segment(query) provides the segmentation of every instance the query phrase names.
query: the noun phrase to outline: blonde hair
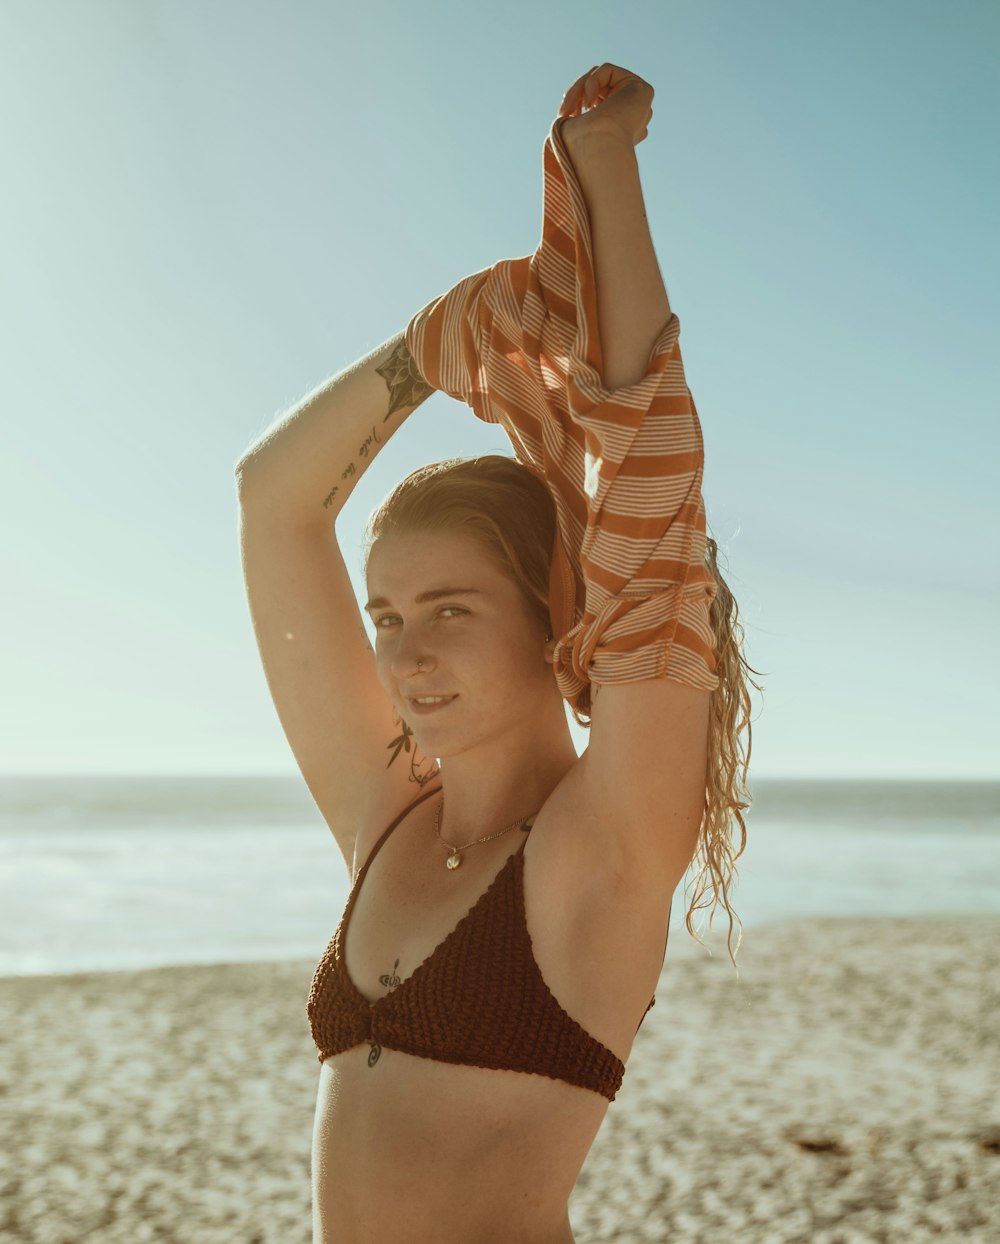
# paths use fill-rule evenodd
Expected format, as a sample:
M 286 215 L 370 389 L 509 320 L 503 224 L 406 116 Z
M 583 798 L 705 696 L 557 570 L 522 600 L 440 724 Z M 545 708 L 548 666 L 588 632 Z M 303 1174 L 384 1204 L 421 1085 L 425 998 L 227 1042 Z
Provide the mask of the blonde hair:
M 557 521 L 554 503 L 541 473 L 511 457 L 494 454 L 448 459 L 419 468 L 402 480 L 370 515 L 363 537 L 365 575 L 374 542 L 389 535 L 419 532 L 459 531 L 477 539 L 494 565 L 520 587 L 544 634 L 551 631 L 548 597 L 549 574 Z M 729 916 L 728 954 L 736 967 L 732 941 L 734 912 L 728 899 L 737 860 L 745 849 L 747 834 L 743 813 L 751 804 L 746 784 L 752 739 L 748 682 L 761 691 L 761 686 L 749 677 L 736 601 L 717 567 L 717 541 L 706 538 L 706 560 L 718 587 L 710 609 L 720 687 L 711 693 L 709 750 L 706 774 L 705 808 L 693 863 L 702 865 L 694 880 L 695 894 L 684 920 L 690 934 L 702 942 L 692 923 L 693 913 L 709 905 L 700 901 L 710 882 L 713 891 L 709 927 L 720 901 Z M 738 850 L 733 851 L 733 820 L 739 824 L 741 837 Z M 589 729 L 590 719 L 574 711 L 575 721 Z M 746 731 L 746 752 L 742 756 L 740 735 Z

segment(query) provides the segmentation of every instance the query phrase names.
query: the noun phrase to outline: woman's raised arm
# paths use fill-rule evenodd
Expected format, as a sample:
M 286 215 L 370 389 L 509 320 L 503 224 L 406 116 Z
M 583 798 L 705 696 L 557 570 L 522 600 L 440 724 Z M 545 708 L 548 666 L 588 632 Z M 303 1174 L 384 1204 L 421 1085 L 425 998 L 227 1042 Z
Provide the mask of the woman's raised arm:
M 604 65 L 578 81 L 566 94 L 560 116 L 568 116 L 561 132 L 586 200 L 591 227 L 602 363 L 598 369 L 607 388 L 613 390 L 635 383 L 645 375 L 652 345 L 670 317 L 671 310 L 647 220 L 635 146 L 646 135 L 646 119 L 651 117 L 652 86 L 614 66 Z M 594 111 L 579 113 L 579 104 L 594 105 Z
M 349 870 L 354 868 L 358 828 L 372 818 L 390 817 L 409 799 L 412 779 L 426 780 L 430 758 L 417 771 L 407 738 L 408 765 L 393 742 L 407 733 L 379 680 L 370 643 L 347 566 L 338 545 L 334 522 L 364 470 L 411 411 L 433 391 L 416 369 L 401 334 L 305 397 L 253 444 L 236 468 L 239 494 L 241 559 L 252 623 L 267 683 L 285 734 L 307 786 L 342 851 Z
M 459 282 L 420 311 L 406 328 L 405 339 L 423 376 L 466 402 L 479 419 L 505 428 L 517 459 L 542 471 L 556 507 L 559 533 L 553 552 L 549 612 L 558 641 L 553 664 L 557 683 L 578 719 L 590 712 L 590 686 L 667 678 L 710 692 L 718 686 L 709 611 L 717 586 L 706 561 L 706 523 L 702 496 L 703 446 L 700 425 L 681 357 L 679 317 L 671 311 L 652 247 L 634 160 L 627 150 L 645 131 L 651 88 L 626 71 L 605 65 L 594 88 L 608 97 L 581 115 L 571 87 L 543 148 L 543 216 L 541 241 L 532 256 L 504 260 Z M 574 131 L 587 137 L 576 140 L 576 160 L 566 139 Z M 628 80 L 611 92 L 617 74 Z

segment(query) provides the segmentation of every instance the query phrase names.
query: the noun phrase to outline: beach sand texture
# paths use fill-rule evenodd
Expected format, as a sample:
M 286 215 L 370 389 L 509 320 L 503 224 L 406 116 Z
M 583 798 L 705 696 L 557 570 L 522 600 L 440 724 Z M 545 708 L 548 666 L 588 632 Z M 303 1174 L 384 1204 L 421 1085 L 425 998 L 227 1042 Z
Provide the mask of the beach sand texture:
M 709 955 L 682 929 L 674 929 L 656 1003 L 638 1035 L 623 1085 L 586 1162 L 569 1208 L 578 1244 L 617 1241 L 834 1244 L 1000 1241 L 1000 917 L 867 920 L 819 919 L 749 929 L 739 954 L 740 981 L 725 952 L 726 921 L 717 917 Z M 40 1244 L 175 1242 L 179 1244 L 311 1244 L 309 1154 L 318 1069 L 304 1010 L 314 962 L 159 969 L 0 980 L 1 1240 Z

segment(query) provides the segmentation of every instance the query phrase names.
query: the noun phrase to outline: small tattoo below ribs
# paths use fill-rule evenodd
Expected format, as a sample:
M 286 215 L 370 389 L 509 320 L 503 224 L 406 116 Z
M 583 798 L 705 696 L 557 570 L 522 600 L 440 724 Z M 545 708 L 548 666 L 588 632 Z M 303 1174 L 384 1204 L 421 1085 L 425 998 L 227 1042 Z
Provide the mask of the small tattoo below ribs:
M 396 411 L 404 407 L 415 407 L 425 400 L 434 390 L 419 373 L 415 362 L 405 342 L 402 337 L 387 361 L 375 369 L 386 381 L 390 394 L 389 410 L 385 418 L 386 420 Z

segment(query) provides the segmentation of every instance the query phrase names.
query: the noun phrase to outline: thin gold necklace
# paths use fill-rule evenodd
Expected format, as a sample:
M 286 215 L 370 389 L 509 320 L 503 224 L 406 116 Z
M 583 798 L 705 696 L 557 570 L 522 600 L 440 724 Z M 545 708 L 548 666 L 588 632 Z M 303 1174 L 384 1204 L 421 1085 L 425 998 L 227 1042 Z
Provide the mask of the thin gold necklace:
M 446 862 L 446 867 L 451 870 L 456 869 L 462 862 L 460 853 L 470 847 L 497 837 L 522 824 L 530 818 L 530 813 L 502 829 L 463 846 L 454 846 L 445 842 L 441 835 L 440 828 L 444 802 L 443 793 L 436 815 L 436 832 L 439 839 L 442 843 L 451 853 Z

